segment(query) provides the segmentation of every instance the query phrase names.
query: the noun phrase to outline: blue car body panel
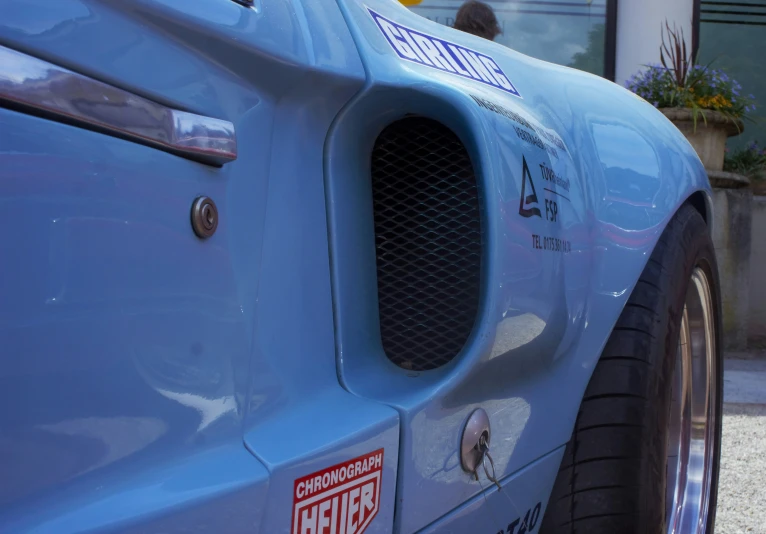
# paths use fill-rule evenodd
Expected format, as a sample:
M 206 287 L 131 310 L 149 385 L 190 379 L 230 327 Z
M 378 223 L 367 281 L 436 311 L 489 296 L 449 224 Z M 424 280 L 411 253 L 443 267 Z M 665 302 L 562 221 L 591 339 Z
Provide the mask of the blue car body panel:
M 341 378 L 349 391 L 397 407 L 402 423 L 398 489 L 397 529 L 408 533 L 423 527 L 480 491 L 480 484 L 460 469 L 454 437 L 474 407 L 485 407 L 492 423 L 492 453 L 501 476 L 508 476 L 568 441 L 582 396 L 598 356 L 655 243 L 673 212 L 694 192 L 708 189 L 706 175 L 688 143 L 658 111 L 622 88 L 586 73 L 539 62 L 490 42 L 443 27 L 414 14 L 393 2 L 348 0 L 342 3 L 368 72 L 367 86 L 342 113 L 331 136 L 327 179 L 330 192 Z M 461 136 L 482 176 L 488 253 L 484 275 L 485 294 L 474 334 L 460 357 L 444 368 L 415 377 L 388 364 L 375 337 L 366 334 L 376 328 L 375 255 L 362 245 L 371 241 L 372 226 L 353 222 L 371 220 L 369 205 L 351 200 L 369 197 L 369 162 L 350 163 L 341 153 L 367 153 L 381 127 L 406 113 L 418 113 L 440 120 Z M 522 97 L 436 68 L 400 58 L 374 19 L 377 14 L 423 35 L 434 35 L 493 58 Z M 525 160 L 536 185 L 537 196 L 558 202 L 558 221 L 546 221 L 545 205 L 540 198 L 541 217 L 521 217 L 519 211 Z M 513 112 L 547 135 L 544 149 L 525 140 Z M 564 199 L 541 175 L 542 164 L 571 184 Z M 519 494 L 518 510 L 535 506 L 536 494 L 513 489 Z M 548 250 L 543 237 L 565 240 L 567 252 Z M 557 136 L 566 148 L 551 149 Z
M 514 534 L 536 532 L 541 525 L 545 504 L 560 464 L 563 450 L 559 449 L 537 460 L 516 473 L 507 481 L 501 484 L 502 490 L 491 484 L 485 485 L 483 492 L 470 499 L 453 511 L 420 531 L 429 534 L 459 534 L 475 532 Z M 527 508 L 520 508 L 519 503 L 536 503 Z
M 560 459 L 593 367 L 660 234 L 679 206 L 694 194 L 708 206 L 709 186 L 702 165 L 682 135 L 653 106 L 601 78 L 528 58 L 501 46 L 427 21 L 392 0 L 262 1 L 249 9 L 228 0 L 193 2 L 178 0 L 0 0 L 0 44 L 175 108 L 233 122 L 240 156 L 219 169 L 123 140 L 0 106 L 0 200 L 7 222 L 0 249 L 0 532 L 291 532 L 295 480 L 377 449 L 384 449 L 379 509 L 365 532 L 496 532 L 526 518 L 527 532 L 538 528 Z M 386 358 L 379 339 L 369 153 L 382 128 L 409 113 L 434 118 L 455 131 L 469 150 L 481 188 L 486 241 L 482 275 L 483 297 L 476 326 L 462 353 L 442 369 L 418 373 L 399 369 Z M 457 443 L 466 418 L 478 406 L 488 411 L 492 427 L 491 451 L 503 491 L 461 470 Z M 434 37 L 489 59 L 512 85 L 490 73 L 488 79 L 434 59 Z M 198 195 L 213 197 L 222 216 L 215 236 L 203 242 L 190 231 L 189 208 Z M 538 201 L 526 202 L 532 186 Z

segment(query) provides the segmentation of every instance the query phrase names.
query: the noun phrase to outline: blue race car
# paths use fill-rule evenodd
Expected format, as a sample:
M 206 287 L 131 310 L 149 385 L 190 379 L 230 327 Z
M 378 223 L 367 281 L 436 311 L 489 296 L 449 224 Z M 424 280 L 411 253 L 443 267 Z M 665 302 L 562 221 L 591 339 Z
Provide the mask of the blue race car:
M 0 0 L 0 203 L 6 227 L 0 242 L 0 533 L 247 533 L 336 534 L 438 532 L 489 534 L 568 533 L 713 534 L 720 453 L 722 383 L 718 276 L 710 231 L 710 187 L 700 160 L 680 132 L 652 106 L 621 87 L 589 74 L 532 59 L 490 41 L 430 22 L 393 0 L 37 0 Z

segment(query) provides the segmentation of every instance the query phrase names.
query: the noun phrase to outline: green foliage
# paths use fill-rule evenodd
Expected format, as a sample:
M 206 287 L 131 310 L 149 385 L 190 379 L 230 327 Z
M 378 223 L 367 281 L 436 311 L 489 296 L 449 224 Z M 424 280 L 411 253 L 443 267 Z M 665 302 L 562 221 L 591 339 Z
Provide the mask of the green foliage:
M 703 66 L 696 65 L 690 68 L 682 85 L 678 85 L 672 71 L 661 65 L 649 65 L 647 69 L 631 77 L 626 83 L 626 87 L 657 107 L 683 107 L 719 111 L 733 118 L 742 118 L 755 109 L 754 96 L 741 96 L 741 85 L 722 71 Z
M 747 176 L 749 178 L 756 178 L 760 179 L 762 173 L 766 168 L 766 149 L 761 149 L 755 140 L 745 147 L 731 152 L 727 149 L 727 152 L 724 163 L 724 170 L 727 171 Z
M 690 108 L 696 120 L 700 110 L 710 110 L 717 111 L 732 119 L 750 118 L 747 115 L 755 110 L 755 103 L 753 95 L 743 96 L 741 84 L 720 70 L 713 69 L 708 65 L 696 65 L 688 53 L 683 35 L 665 24 L 661 49 L 661 64 L 648 65 L 646 69 L 632 76 L 625 84 L 627 88 L 659 108 L 677 107 Z

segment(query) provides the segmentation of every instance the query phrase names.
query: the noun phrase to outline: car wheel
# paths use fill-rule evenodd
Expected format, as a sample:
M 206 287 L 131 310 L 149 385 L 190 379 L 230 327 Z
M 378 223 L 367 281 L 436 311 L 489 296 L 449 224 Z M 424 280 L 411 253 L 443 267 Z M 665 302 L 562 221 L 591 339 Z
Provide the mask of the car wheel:
M 722 406 L 722 365 L 720 343 L 720 302 L 715 254 L 709 230 L 700 213 L 685 203 L 667 226 L 618 320 L 598 362 L 581 403 L 572 438 L 567 446 L 540 532 L 547 534 L 579 533 L 664 534 L 669 533 L 712 534 L 714 529 L 720 453 Z

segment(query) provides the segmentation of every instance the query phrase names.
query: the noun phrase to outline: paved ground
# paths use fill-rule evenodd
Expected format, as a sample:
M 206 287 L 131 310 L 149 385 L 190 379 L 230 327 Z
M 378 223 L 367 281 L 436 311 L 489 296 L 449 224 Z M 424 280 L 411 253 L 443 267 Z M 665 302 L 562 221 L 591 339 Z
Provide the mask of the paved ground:
M 743 533 L 766 534 L 766 359 L 726 359 L 725 363 L 724 384 L 724 404 L 723 441 L 716 534 L 738 534 Z

